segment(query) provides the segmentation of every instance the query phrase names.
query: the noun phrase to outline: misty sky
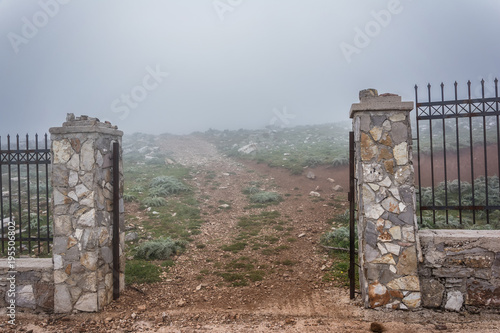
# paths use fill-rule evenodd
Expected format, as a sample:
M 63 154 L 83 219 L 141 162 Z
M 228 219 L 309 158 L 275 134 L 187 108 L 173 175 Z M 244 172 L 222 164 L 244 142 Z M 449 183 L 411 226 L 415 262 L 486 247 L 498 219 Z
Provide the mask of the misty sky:
M 482 77 L 489 83 L 500 74 L 500 1 L 494 0 L 399 0 L 383 1 L 321 0 L 0 0 L 0 135 L 48 132 L 49 127 L 60 126 L 69 112 L 87 115 L 110 121 L 126 132 L 169 133 L 182 134 L 210 129 L 262 128 L 268 125 L 290 126 L 347 120 L 351 104 L 358 102 L 358 90 L 372 88 L 401 95 L 404 100 L 414 101 L 414 84 L 424 87 L 429 82 L 436 87 L 434 95 L 439 98 L 438 85 L 443 81 L 450 90 L 455 79 L 461 86 L 461 92 L 465 93 L 467 79 L 478 84 Z

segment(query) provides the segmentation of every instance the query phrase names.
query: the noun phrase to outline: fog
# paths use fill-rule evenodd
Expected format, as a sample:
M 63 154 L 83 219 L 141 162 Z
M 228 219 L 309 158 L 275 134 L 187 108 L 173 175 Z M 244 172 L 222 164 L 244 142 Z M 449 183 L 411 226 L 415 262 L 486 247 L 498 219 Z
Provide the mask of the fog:
M 439 98 L 439 83 L 444 82 L 449 91 L 456 80 L 465 95 L 467 79 L 477 85 L 483 77 L 489 85 L 500 73 L 499 51 L 500 3 L 494 0 L 486 1 L 449 0 L 433 1 L 390 0 L 386 1 L 278 0 L 19 0 L 0 0 L 0 134 L 46 133 L 48 128 L 61 125 L 68 112 L 106 119 L 126 132 L 165 133 L 184 134 L 212 129 L 261 128 L 270 125 L 283 127 L 348 120 L 350 105 L 357 102 L 359 89 L 372 88 L 401 95 L 404 100 L 414 101 L 414 84 L 424 88 L 430 82 L 434 87 L 433 94 Z

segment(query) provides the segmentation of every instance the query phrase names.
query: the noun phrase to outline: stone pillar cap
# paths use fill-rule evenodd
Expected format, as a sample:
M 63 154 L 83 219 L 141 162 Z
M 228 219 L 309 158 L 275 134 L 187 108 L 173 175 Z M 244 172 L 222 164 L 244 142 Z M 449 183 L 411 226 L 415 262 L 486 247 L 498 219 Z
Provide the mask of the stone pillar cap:
M 77 117 L 72 113 L 68 113 L 66 118 L 66 122 L 63 123 L 62 127 L 54 127 L 49 129 L 50 134 L 76 133 L 80 132 L 85 133 L 94 132 L 110 134 L 121 136 L 123 135 L 123 132 L 119 130 L 117 126 L 113 126 L 109 121 L 102 122 L 97 118 L 95 118 L 84 115 Z
M 353 118 L 355 112 L 364 111 L 411 111 L 414 107 L 414 102 L 402 102 L 401 96 L 395 94 L 387 93 L 379 95 L 376 89 L 366 89 L 359 92 L 360 103 L 356 103 L 352 104 L 350 111 L 350 118 Z

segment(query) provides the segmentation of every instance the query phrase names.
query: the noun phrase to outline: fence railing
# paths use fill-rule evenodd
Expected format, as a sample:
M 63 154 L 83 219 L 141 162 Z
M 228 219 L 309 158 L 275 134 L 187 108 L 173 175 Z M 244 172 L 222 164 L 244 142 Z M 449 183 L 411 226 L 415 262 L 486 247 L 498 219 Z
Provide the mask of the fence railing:
M 485 97 L 485 81 L 481 81 L 481 93 L 479 98 L 472 98 L 470 80 L 467 84 L 467 99 L 458 99 L 458 83 L 454 83 L 454 99 L 445 100 L 445 86 L 441 83 L 440 100 L 432 101 L 430 83 L 427 87 L 428 102 L 420 102 L 418 98 L 418 87 L 415 85 L 418 170 L 418 197 L 420 212 L 420 224 L 462 225 L 465 221 L 468 224 L 489 224 L 493 217 L 497 223 L 500 216 L 500 190 L 498 178 L 500 174 L 500 115 L 498 89 L 498 80 L 495 79 L 493 88 L 487 89 L 495 96 Z
M 9 134 L 3 142 L 0 136 L 0 186 L 1 190 L 0 203 L 0 224 L 1 254 L 10 256 L 13 254 L 17 256 L 25 254 L 45 254 L 50 252 L 50 244 L 52 240 L 52 223 L 50 215 L 50 197 L 49 168 L 51 161 L 47 133 L 40 141 L 37 134 L 32 141 L 27 134 L 23 143 L 17 134 L 13 143 Z

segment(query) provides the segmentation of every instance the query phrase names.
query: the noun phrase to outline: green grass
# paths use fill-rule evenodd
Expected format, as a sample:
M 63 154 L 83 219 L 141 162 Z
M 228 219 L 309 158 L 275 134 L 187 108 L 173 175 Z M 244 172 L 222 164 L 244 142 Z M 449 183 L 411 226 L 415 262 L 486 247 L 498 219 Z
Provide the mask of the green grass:
M 297 263 L 289 259 L 287 259 L 282 261 L 278 261 L 275 263 L 287 266 L 292 266 L 296 264 Z
M 268 248 L 261 251 L 262 254 L 265 255 L 276 255 L 280 254 L 283 251 L 289 249 L 289 246 L 285 245 L 280 245 L 280 246 L 273 248 Z
M 261 281 L 264 279 L 265 273 L 264 271 L 260 270 L 256 270 L 249 272 L 247 275 L 249 280 L 250 280 L 253 282 Z
M 247 243 L 242 242 L 238 242 L 227 245 L 220 246 L 223 251 L 229 251 L 235 253 L 236 253 L 242 250 L 246 247 Z
M 223 278 L 224 281 L 230 283 L 231 286 L 236 287 L 243 286 L 247 286 L 249 281 L 254 282 L 263 280 L 266 273 L 262 270 L 255 270 L 255 260 L 245 256 L 243 256 L 238 258 L 231 261 L 225 265 L 220 264 L 214 267 L 224 270 L 217 271 L 212 273 Z M 263 264 L 261 268 L 265 267 Z
M 125 268 L 125 280 L 126 284 L 133 284 L 152 283 L 161 281 L 161 277 L 162 269 L 156 265 L 152 263 L 139 260 L 132 260 L 127 262 Z
M 329 256 L 334 261 L 332 265 L 328 271 L 324 273 L 322 280 L 325 282 L 333 282 L 339 287 L 349 287 L 349 278 L 348 274 L 349 266 L 349 253 L 341 251 L 330 251 Z M 356 288 L 359 289 L 359 281 L 358 270 L 356 266 L 355 271 L 355 278 Z M 355 257 L 357 262 L 357 254 Z

